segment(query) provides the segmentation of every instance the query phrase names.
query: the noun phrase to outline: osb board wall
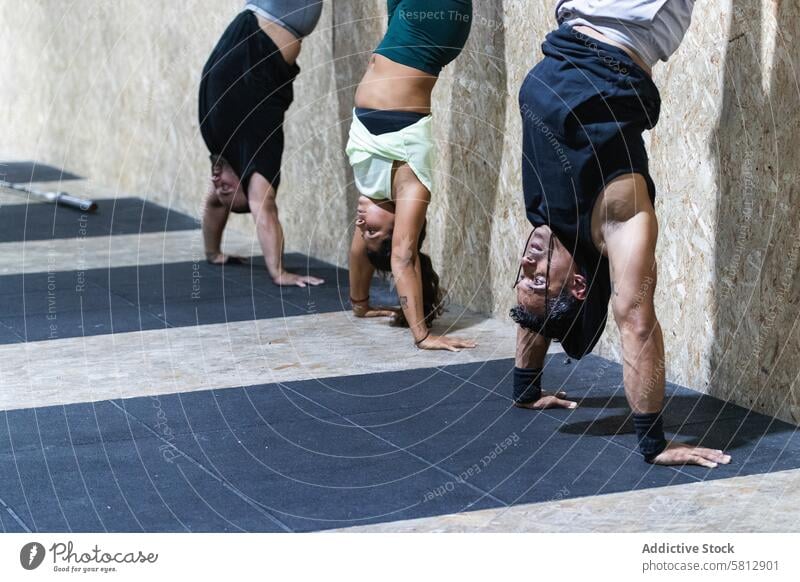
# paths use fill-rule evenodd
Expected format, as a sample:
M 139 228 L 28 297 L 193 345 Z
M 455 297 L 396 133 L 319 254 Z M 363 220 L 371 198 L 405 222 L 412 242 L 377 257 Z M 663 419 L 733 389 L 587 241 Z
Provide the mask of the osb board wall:
M 714 239 L 716 254 L 714 269 L 716 306 L 713 311 L 714 335 L 710 360 L 712 391 L 762 410 L 776 411 L 780 416 L 800 422 L 800 386 L 798 382 L 800 343 L 800 87 L 800 2 L 794 1 L 766 2 L 760 11 L 749 2 L 734 1 L 729 31 L 720 116 L 709 149 L 717 173 L 714 203 L 718 219 Z
M 692 28 L 672 61 L 656 67 L 655 77 L 664 98 L 660 125 L 649 135 L 660 222 L 658 307 L 667 347 L 668 378 L 795 422 L 800 421 L 798 300 L 798 167 L 798 82 L 800 18 L 798 1 L 699 0 Z M 58 163 L 124 190 L 197 214 L 207 175 L 206 153 L 197 130 L 196 96 L 200 70 L 216 39 L 244 2 L 187 0 L 179 3 L 124 0 L 112 3 L 91 0 L 69 5 L 51 0 L 24 3 L 2 0 L 0 4 L 0 40 L 2 85 L 0 89 L 0 153 Z M 527 71 L 539 57 L 538 45 L 553 24 L 552 0 L 476 0 L 471 38 L 458 60 L 445 70 L 433 96 L 439 158 L 426 244 L 454 301 L 504 318 L 514 299 L 510 287 L 527 229 L 520 196 L 520 124 L 516 93 Z M 304 44 L 295 102 L 287 116 L 284 179 L 278 199 L 289 248 L 345 264 L 356 196 L 343 152 L 355 89 L 371 52 L 385 31 L 385 3 L 381 0 L 328 0 L 318 29 Z M 619 358 L 618 339 L 611 324 L 597 352 Z M 235 218 L 232 227 L 251 233 L 247 216 Z
M 3 1 L 0 5 L 3 80 L 2 87 L 3 153 L 59 164 L 126 192 L 132 192 L 196 213 L 207 186 L 208 162 L 197 124 L 197 91 L 202 66 L 216 39 L 239 8 L 239 2 L 141 2 L 126 0 L 119 2 L 86 1 L 70 3 L 42 0 L 34 2 Z
M 657 209 L 660 220 L 658 307 L 667 347 L 668 376 L 673 380 L 796 423 L 800 421 L 799 351 L 800 279 L 800 213 L 798 192 L 800 123 L 800 3 L 793 1 L 756 3 L 736 0 L 720 5 L 721 10 L 703 9 L 704 18 L 696 18 L 678 55 L 655 74 L 664 102 L 661 121 L 651 135 L 652 170 L 660 191 Z M 605 336 L 600 351 L 618 358 L 614 332 Z

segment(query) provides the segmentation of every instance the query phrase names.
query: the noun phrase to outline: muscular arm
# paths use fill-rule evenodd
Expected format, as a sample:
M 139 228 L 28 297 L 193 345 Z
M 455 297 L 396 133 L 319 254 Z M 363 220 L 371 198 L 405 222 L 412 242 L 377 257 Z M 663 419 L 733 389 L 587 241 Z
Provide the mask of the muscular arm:
M 652 206 L 648 200 L 629 218 L 623 222 L 607 225 L 604 235 L 611 268 L 613 286 L 612 305 L 613 314 L 621 336 L 625 393 L 631 407 L 635 413 L 659 412 L 663 406 L 665 365 L 662 332 L 655 312 L 654 297 L 657 275 L 655 252 L 658 230 L 657 220 Z
M 517 333 L 515 364 L 517 368 L 531 368 L 540 369 L 544 367 L 545 356 L 551 341 L 536 333 L 518 326 Z
M 610 262 L 613 287 L 612 308 L 622 341 L 624 386 L 628 401 L 635 414 L 658 413 L 663 408 L 665 377 L 665 359 L 662 332 L 655 311 L 654 298 L 657 276 L 655 253 L 658 230 L 656 216 L 643 179 L 638 175 L 632 178 L 625 177 L 607 187 L 607 192 L 619 186 L 621 195 L 616 201 L 625 201 L 620 207 L 623 220 L 608 220 L 603 227 L 603 236 Z M 711 468 L 730 462 L 730 457 L 721 451 L 697 447 L 673 441 L 650 462 L 663 465 L 695 464 Z M 607 206 L 613 211 L 614 201 Z
M 562 408 L 571 409 L 577 407 L 577 402 L 566 400 L 567 395 L 563 390 L 551 395 L 542 391 L 537 401 L 517 400 L 517 383 L 521 381 L 523 386 L 527 386 L 530 380 L 521 380 L 517 376 L 521 369 L 528 370 L 527 374 L 533 374 L 530 370 L 542 371 L 544 367 L 546 354 L 552 340 L 518 326 L 517 335 L 515 363 L 514 380 L 515 389 L 514 391 L 515 405 L 522 408 L 537 409 Z M 522 396 L 527 395 L 523 391 Z

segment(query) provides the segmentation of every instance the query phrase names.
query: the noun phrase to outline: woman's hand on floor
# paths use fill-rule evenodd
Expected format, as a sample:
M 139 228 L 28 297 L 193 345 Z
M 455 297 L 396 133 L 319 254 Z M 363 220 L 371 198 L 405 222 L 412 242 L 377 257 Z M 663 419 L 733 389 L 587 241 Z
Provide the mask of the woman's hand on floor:
M 457 352 L 463 349 L 472 349 L 478 345 L 472 340 L 467 340 L 431 334 L 416 346 L 421 349 L 432 350 L 445 350 Z
M 325 280 L 312 276 L 304 276 L 284 271 L 281 274 L 273 278 L 274 284 L 280 286 L 295 286 L 304 288 L 308 285 L 317 286 L 323 284 Z
M 381 306 L 374 307 L 367 302 L 357 302 L 352 304 L 352 309 L 355 316 L 361 318 L 388 317 L 395 317 L 400 312 L 400 308 L 396 308 Z

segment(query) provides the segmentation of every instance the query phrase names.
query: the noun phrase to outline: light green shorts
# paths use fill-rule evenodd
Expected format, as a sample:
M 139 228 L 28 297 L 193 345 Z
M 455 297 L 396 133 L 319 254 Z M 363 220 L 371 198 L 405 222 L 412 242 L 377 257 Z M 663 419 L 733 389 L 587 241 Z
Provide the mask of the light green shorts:
M 407 162 L 422 184 L 430 191 L 432 190 L 432 172 L 434 153 L 431 124 L 432 116 L 428 115 L 415 123 L 399 131 L 376 135 L 371 134 L 357 117 L 354 111 L 346 152 L 353 170 L 356 187 L 361 194 L 374 200 L 391 200 L 392 185 L 391 180 L 394 161 Z

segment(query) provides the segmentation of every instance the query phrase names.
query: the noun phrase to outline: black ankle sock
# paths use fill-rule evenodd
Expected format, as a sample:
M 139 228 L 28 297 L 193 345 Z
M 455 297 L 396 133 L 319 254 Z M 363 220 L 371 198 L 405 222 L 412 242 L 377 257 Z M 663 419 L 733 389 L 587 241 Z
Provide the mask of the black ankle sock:
M 541 379 L 542 369 L 524 368 L 515 367 L 513 375 L 513 397 L 515 403 L 526 404 L 537 401 L 541 396 Z
M 667 447 L 667 443 L 663 429 L 663 420 L 660 412 L 654 413 L 633 414 L 633 420 L 638 439 L 640 452 L 644 457 L 645 461 L 650 462 Z

